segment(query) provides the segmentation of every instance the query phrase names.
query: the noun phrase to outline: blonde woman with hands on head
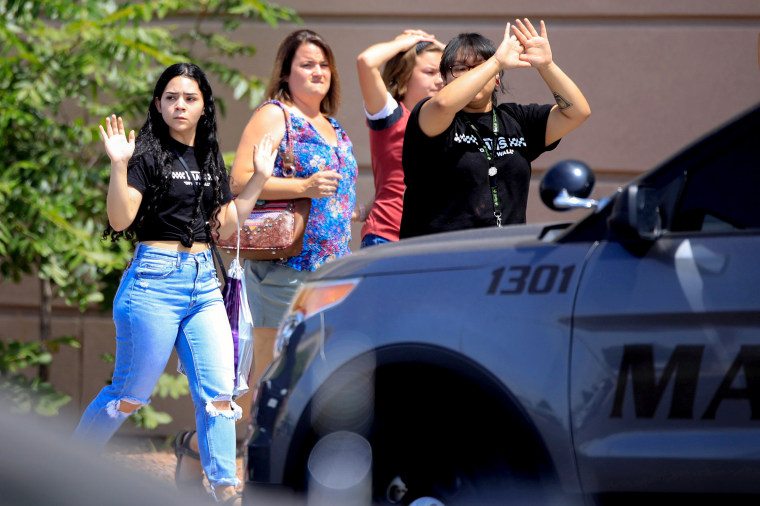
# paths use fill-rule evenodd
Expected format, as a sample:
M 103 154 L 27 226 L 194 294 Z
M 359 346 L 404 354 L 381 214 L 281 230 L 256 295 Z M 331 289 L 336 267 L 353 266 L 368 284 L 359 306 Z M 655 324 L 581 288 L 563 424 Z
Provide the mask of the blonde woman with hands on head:
M 401 159 L 404 134 L 410 112 L 419 101 L 438 92 L 443 84 L 439 68 L 443 45 L 432 35 L 420 29 L 408 29 L 390 41 L 375 44 L 364 50 L 357 58 L 357 69 L 367 123 L 370 130 L 370 148 L 375 188 L 374 200 L 371 206 L 357 206 L 354 220 L 365 222 L 362 231 L 362 247 L 398 240 L 403 202 L 404 185 Z
M 504 38 L 496 49 L 487 38 L 475 33 L 462 33 L 446 44 L 441 61 L 441 72 L 447 85 L 436 95 L 417 105 L 410 118 L 405 135 L 403 157 L 406 189 L 401 227 L 401 238 L 453 230 L 524 223 L 532 161 L 545 151 L 555 148 L 560 139 L 582 124 L 590 116 L 590 108 L 581 91 L 554 61 L 544 21 L 540 21 L 539 31 L 526 19 L 506 26 Z M 505 71 L 535 68 L 554 97 L 555 105 L 520 104 L 512 103 L 497 104 L 496 93 L 501 87 Z

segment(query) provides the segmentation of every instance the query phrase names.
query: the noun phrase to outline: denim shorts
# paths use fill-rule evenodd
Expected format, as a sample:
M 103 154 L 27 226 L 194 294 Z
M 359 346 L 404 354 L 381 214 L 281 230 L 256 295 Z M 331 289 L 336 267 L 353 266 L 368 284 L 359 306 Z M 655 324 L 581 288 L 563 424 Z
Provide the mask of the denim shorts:
M 278 328 L 297 289 L 309 275 L 311 271 L 301 271 L 267 260 L 245 260 L 244 270 L 247 295 L 250 308 L 252 313 L 254 328 Z
M 369 247 L 375 245 L 383 244 L 389 242 L 393 242 L 379 235 L 373 234 L 366 234 L 362 239 L 360 247 L 361 248 Z

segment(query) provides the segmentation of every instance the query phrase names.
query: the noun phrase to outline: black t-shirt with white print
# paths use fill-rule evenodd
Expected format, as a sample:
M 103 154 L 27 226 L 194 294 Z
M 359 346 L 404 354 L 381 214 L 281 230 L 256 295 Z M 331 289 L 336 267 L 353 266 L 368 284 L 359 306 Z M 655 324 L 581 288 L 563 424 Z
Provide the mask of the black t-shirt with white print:
M 498 131 L 495 158 L 493 147 L 493 113 L 467 113 L 460 111 L 446 131 L 435 137 L 427 137 L 419 128 L 419 111 L 426 99 L 416 105 L 410 116 L 405 135 L 402 160 L 406 185 L 400 234 L 401 238 L 454 230 L 495 226 L 494 205 L 488 173 L 489 167 L 496 166 L 495 182 L 501 206 L 502 225 L 525 223 L 528 191 L 531 173 L 530 163 L 542 153 L 555 148 L 559 141 L 547 147 L 545 143 L 546 124 L 552 105 L 522 105 L 510 103 L 498 105 L 496 109 Z M 490 163 L 482 149 L 484 141 L 492 157 Z M 476 127 L 480 136 L 474 133 L 469 123 Z
M 137 241 L 181 241 L 186 233 L 186 228 L 191 219 L 195 200 L 195 184 L 200 184 L 200 173 L 194 152 L 194 148 L 172 140 L 170 148 L 176 151 L 187 163 L 192 181 L 188 180 L 187 171 L 181 162 L 174 157 L 172 162 L 171 173 L 172 182 L 168 191 L 158 200 L 155 215 L 146 216 L 142 226 L 136 230 Z M 144 214 L 152 196 L 160 181 L 161 168 L 157 167 L 153 155 L 147 152 L 131 158 L 128 165 L 127 183 L 138 190 L 143 196 L 136 220 Z M 213 195 L 210 181 L 206 180 L 204 184 L 203 202 L 202 209 L 205 215 L 196 221 L 193 228 L 194 241 L 206 243 L 210 241 L 205 229 L 205 223 L 208 219 L 213 205 Z M 223 161 L 220 155 L 219 162 L 223 176 L 220 181 L 222 193 L 222 205 L 232 200 L 232 194 Z

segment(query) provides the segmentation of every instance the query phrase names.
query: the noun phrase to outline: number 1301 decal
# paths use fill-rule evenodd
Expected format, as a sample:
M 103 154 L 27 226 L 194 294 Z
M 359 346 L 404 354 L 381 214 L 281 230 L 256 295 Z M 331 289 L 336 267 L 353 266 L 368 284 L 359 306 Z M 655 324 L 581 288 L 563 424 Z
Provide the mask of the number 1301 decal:
M 556 265 L 550 264 L 533 267 L 529 265 L 520 265 L 508 267 L 501 267 L 492 271 L 492 279 L 486 294 L 491 295 L 499 294 L 504 295 L 517 295 L 525 293 L 531 294 L 566 293 L 575 269 L 575 265 L 563 267 Z

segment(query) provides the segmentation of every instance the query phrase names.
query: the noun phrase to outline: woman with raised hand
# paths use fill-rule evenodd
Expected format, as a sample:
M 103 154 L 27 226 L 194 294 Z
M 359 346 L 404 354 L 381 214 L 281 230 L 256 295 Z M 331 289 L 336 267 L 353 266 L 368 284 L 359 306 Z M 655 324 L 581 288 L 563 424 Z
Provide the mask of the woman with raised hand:
M 374 200 L 371 206 L 357 206 L 355 219 L 365 222 L 361 232 L 362 238 L 361 247 L 398 240 L 403 204 L 404 185 L 401 161 L 404 135 L 410 112 L 419 101 L 437 93 L 443 84 L 439 68 L 443 44 L 436 40 L 434 36 L 423 31 L 409 29 L 389 41 L 375 44 L 364 50 L 357 58 L 357 68 L 367 122 L 370 132 L 370 149 L 375 190 Z
M 446 83 L 439 93 L 417 105 L 410 116 L 405 135 L 402 161 L 406 186 L 400 236 L 404 238 L 445 231 L 520 223 L 526 222 L 526 208 L 532 161 L 545 151 L 554 149 L 561 138 L 582 124 L 590 115 L 589 105 L 579 89 L 554 61 L 544 22 L 540 21 L 540 32 L 526 19 L 513 25 L 507 24 L 503 40 L 497 49 L 483 35 L 472 33 L 460 34 L 449 42 L 443 52 L 440 69 Z M 535 68 L 554 97 L 555 105 L 524 105 L 513 103 L 496 104 L 496 91 L 502 86 L 503 72 L 524 68 Z
M 150 401 L 150 396 L 174 349 L 187 375 L 195 412 L 200 460 L 217 502 L 240 504 L 237 490 L 235 420 L 241 416 L 241 409 L 233 402 L 234 354 L 231 332 L 210 249 L 214 235 L 225 238 L 232 234 L 251 211 L 273 168 L 275 152 L 271 136 L 263 136 L 250 152 L 256 169 L 234 202 L 218 143 L 214 98 L 208 79 L 197 65 L 180 62 L 167 68 L 157 80 L 146 121 L 135 140 L 134 130 L 127 137 L 122 119 L 112 116 L 100 130 L 112 166 L 107 199 L 109 226 L 104 234 L 114 240 L 123 237 L 138 240 L 136 250 L 123 275 L 114 300 L 113 316 L 116 328 L 116 353 L 112 380 L 87 407 L 74 434 L 75 440 L 102 448 L 130 414 Z

